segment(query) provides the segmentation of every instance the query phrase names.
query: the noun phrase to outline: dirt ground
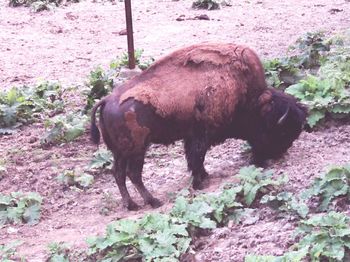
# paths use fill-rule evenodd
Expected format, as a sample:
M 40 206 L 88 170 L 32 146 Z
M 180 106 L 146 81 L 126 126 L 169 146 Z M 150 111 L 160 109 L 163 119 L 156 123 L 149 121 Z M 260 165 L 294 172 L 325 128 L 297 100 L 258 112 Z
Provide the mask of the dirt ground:
M 76 247 L 85 247 L 85 238 L 104 232 L 106 225 L 117 218 L 135 217 L 152 210 L 147 206 L 136 212 L 127 212 L 122 208 L 119 194 L 112 176 L 107 173 L 96 175 L 94 186 L 86 191 L 74 190 L 64 190 L 54 177 L 67 168 L 83 167 L 88 164 L 96 148 L 92 146 L 86 134 L 74 142 L 46 149 L 41 148 L 38 141 L 44 130 L 42 122 L 22 128 L 16 135 L 0 137 L 0 158 L 6 161 L 7 172 L 0 181 L 0 193 L 8 193 L 14 191 L 36 191 L 44 197 L 41 222 L 37 225 L 8 225 L 0 229 L 0 245 L 19 238 L 23 242 L 18 251 L 30 261 L 45 261 L 47 245 L 52 242 L 65 241 Z M 304 33 L 320 30 L 333 34 L 350 27 L 350 0 L 309 0 L 287 1 L 262 0 L 246 1 L 231 0 L 232 5 L 215 11 L 191 10 L 191 1 L 140 0 L 133 3 L 135 47 L 144 49 L 144 55 L 157 58 L 181 46 L 206 41 L 243 43 L 255 49 L 262 58 L 276 57 L 284 54 L 289 46 Z M 111 60 L 126 50 L 126 36 L 120 36 L 119 32 L 125 28 L 124 6 L 122 2 L 96 2 L 86 1 L 61 7 L 51 12 L 32 13 L 28 8 L 9 8 L 6 0 L 0 0 L 0 88 L 8 88 L 14 85 L 35 83 L 38 79 L 59 80 L 64 86 L 83 83 L 95 65 L 107 66 Z M 256 212 L 254 221 L 215 230 L 211 235 L 201 239 L 202 243 L 196 254 L 197 261 L 243 261 L 244 255 L 251 253 L 280 255 L 290 246 L 295 223 L 287 218 L 276 219 L 269 210 L 262 208 Z M 313 178 L 332 164 L 342 165 L 349 162 L 350 134 L 350 123 L 333 123 L 315 132 L 302 134 L 284 158 L 270 164 L 277 173 L 287 173 L 290 181 L 286 189 L 297 192 L 308 186 Z M 171 196 L 189 185 L 190 175 L 187 171 L 181 141 L 169 147 L 155 146 L 149 151 L 144 170 L 144 181 L 149 190 L 166 204 L 156 211 L 164 211 L 170 208 Z M 210 175 L 208 191 L 216 190 L 222 182 L 232 181 L 240 168 L 248 164 L 248 158 L 243 152 L 241 141 L 228 140 L 223 144 L 211 149 L 206 158 L 206 167 Z M 211 20 L 193 20 L 199 14 L 207 14 Z M 142 203 L 134 188 L 131 192 L 137 202 Z M 176 21 L 181 16 L 186 20 Z

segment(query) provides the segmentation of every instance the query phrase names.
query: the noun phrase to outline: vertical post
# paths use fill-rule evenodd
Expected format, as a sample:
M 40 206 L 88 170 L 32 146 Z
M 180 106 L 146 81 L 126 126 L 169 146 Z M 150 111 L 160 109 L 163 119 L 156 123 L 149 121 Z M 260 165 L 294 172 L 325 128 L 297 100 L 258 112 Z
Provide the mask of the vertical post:
M 127 35 L 128 51 L 128 55 L 129 69 L 134 69 L 135 67 L 135 56 L 134 47 L 133 32 L 132 19 L 131 0 L 125 0 L 125 11 L 126 17 Z

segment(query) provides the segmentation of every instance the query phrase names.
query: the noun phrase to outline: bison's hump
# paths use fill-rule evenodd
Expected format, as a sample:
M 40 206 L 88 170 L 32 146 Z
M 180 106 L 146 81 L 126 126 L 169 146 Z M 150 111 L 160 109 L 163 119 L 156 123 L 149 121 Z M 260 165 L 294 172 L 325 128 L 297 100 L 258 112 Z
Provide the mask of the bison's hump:
M 196 118 L 204 121 L 208 124 L 219 125 L 233 115 L 237 103 L 245 99 L 249 82 L 252 74 L 256 76 L 256 70 L 263 74 L 260 61 L 253 51 L 244 46 L 229 44 L 206 44 L 195 45 L 178 50 L 163 58 L 158 61 L 140 75 L 124 85 L 126 90 L 121 94 L 119 102 L 122 103 L 128 99 L 132 98 L 146 104 L 150 104 L 155 108 L 157 113 L 163 117 L 175 117 L 179 119 L 183 119 Z

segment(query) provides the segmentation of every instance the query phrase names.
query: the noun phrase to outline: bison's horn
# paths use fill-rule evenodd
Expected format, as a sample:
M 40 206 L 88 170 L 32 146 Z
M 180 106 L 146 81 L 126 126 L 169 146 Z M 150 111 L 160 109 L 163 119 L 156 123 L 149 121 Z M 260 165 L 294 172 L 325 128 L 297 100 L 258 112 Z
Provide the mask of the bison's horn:
M 278 125 L 282 125 L 286 119 L 288 115 L 290 107 L 288 106 L 287 110 L 286 111 L 281 117 L 278 121 L 277 123 Z

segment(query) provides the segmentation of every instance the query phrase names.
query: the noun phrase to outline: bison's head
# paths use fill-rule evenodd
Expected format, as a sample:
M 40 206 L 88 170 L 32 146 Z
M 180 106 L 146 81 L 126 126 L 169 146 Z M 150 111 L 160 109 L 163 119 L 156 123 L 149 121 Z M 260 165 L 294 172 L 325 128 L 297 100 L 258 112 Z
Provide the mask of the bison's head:
M 295 98 L 289 95 L 274 89 L 267 89 L 259 98 L 259 113 L 261 117 L 257 127 L 256 134 L 250 143 L 252 147 L 254 164 L 261 166 L 263 165 L 267 159 L 275 159 L 281 157 L 298 137 L 302 130 L 306 119 L 307 113 L 306 107 L 297 102 Z

